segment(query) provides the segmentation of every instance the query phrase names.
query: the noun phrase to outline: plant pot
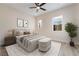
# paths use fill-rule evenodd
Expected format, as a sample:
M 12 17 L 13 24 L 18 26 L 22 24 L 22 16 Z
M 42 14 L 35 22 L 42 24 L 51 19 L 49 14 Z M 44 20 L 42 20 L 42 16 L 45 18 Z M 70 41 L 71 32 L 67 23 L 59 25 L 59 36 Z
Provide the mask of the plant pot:
M 74 47 L 75 46 L 74 42 L 70 41 L 70 46 Z

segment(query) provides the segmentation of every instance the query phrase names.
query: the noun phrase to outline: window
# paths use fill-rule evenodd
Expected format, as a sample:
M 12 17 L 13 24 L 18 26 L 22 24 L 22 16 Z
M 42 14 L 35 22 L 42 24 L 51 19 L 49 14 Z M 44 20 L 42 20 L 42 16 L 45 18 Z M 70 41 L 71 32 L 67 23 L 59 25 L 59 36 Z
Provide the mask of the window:
M 63 16 L 62 15 L 52 18 L 52 27 L 53 31 L 61 31 L 62 29 L 62 24 Z
M 19 27 L 23 27 L 23 19 L 18 18 L 17 21 L 17 26 Z

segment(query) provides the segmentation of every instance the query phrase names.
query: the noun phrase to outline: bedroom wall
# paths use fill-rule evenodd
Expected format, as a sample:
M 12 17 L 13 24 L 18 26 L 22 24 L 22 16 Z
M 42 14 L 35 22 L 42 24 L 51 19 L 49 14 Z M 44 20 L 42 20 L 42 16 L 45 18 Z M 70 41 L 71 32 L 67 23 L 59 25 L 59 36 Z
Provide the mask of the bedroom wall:
M 75 41 L 78 45 L 79 43 L 79 2 L 78 4 L 76 4 L 75 8 L 77 10 L 73 12 L 75 12 L 75 17 L 74 21 L 76 21 L 76 23 L 75 23 L 78 27 L 78 28 L 77 35 L 78 33 L 76 40 Z
M 27 29 L 30 29 L 30 31 L 34 31 L 35 27 L 35 22 L 34 24 L 35 20 L 34 17 L 25 13 L 19 11 L 10 7 L 3 5 L 5 4 L 0 4 L 0 47 L 2 45 L 4 41 L 4 37 L 6 36 L 6 32 L 11 29 L 18 29 L 17 26 L 17 18 L 28 19 L 29 24 L 29 28 Z M 18 28 L 21 29 L 25 29 L 26 31 L 27 28 Z
M 71 22 L 73 23 L 76 24 L 77 20 L 79 21 L 79 16 L 78 16 L 78 19 L 75 18 L 75 14 L 76 14 L 76 8 L 75 7 L 76 7 L 76 4 L 73 4 L 69 6 L 66 6 L 66 7 L 53 11 L 46 13 L 39 16 L 35 17 L 36 18 L 36 29 L 38 33 L 40 33 L 45 35 L 51 38 L 52 40 L 55 40 L 55 41 L 61 41 L 61 42 L 65 42 L 68 43 L 70 40 L 68 35 L 67 32 L 65 32 L 64 27 L 67 22 Z M 62 25 L 62 28 L 63 30 L 62 31 L 52 31 L 52 24 L 51 24 L 51 20 L 53 17 L 56 17 L 56 16 L 63 15 L 63 25 Z M 42 27 L 40 28 L 40 30 L 38 29 L 37 22 L 38 22 L 38 20 L 42 20 Z M 79 6 L 79 5 L 78 5 Z M 79 11 L 78 12 L 79 12 Z M 77 39 L 76 39 L 77 40 Z M 77 42 L 78 42 L 78 41 Z

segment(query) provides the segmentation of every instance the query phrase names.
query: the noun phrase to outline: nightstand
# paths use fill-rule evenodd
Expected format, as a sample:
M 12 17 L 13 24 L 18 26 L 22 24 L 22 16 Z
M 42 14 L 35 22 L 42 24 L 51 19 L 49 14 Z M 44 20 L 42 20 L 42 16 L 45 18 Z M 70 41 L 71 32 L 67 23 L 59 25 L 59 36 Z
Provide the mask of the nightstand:
M 4 46 L 8 46 L 16 43 L 16 36 L 8 36 L 4 38 Z

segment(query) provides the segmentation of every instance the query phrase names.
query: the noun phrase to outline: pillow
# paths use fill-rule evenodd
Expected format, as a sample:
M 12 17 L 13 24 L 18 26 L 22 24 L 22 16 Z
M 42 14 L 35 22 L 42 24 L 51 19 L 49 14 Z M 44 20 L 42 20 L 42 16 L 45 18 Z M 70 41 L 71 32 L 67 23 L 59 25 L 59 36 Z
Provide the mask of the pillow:
M 17 30 L 15 35 L 18 36 L 20 35 L 20 32 L 18 31 Z
M 30 32 L 23 32 L 24 35 L 30 34 Z
M 18 36 L 23 35 L 23 32 L 18 30 L 16 30 L 15 35 Z

